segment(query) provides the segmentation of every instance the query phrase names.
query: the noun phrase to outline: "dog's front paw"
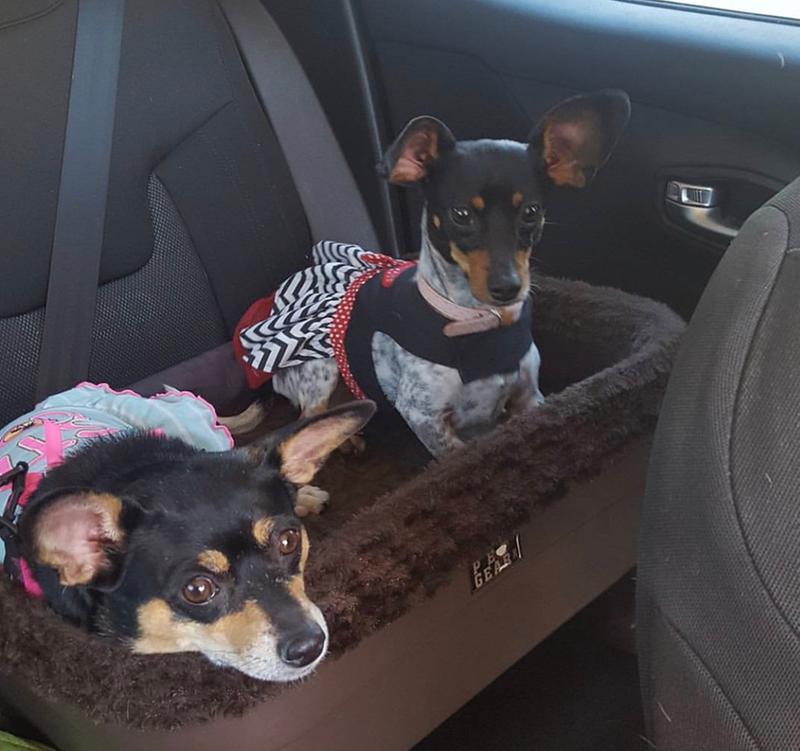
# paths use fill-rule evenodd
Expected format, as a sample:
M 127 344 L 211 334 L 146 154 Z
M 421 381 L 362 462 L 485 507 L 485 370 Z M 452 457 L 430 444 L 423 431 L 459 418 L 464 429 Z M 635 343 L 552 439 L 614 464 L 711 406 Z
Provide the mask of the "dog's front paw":
M 304 517 L 310 514 L 321 514 L 328 506 L 330 501 L 330 497 L 329 493 L 315 486 L 305 485 L 298 489 L 294 510 L 295 514 L 299 517 Z

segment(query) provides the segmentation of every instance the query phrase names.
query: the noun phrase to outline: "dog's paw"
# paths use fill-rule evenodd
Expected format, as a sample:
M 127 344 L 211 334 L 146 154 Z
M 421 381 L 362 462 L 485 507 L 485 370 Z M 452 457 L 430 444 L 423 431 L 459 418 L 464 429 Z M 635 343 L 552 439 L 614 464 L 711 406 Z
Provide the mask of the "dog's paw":
M 299 517 L 304 517 L 310 514 L 320 514 L 328 507 L 330 499 L 329 493 L 315 486 L 305 485 L 298 489 L 294 512 Z
M 367 445 L 365 439 L 360 435 L 357 434 L 352 436 L 340 446 L 340 451 L 345 454 L 350 455 L 359 455 L 365 453 Z

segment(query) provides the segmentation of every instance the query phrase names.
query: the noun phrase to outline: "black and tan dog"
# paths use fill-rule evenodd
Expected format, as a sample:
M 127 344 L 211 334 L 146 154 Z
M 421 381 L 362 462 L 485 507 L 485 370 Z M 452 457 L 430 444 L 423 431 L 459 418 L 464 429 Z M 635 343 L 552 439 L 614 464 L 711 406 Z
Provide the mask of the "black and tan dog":
M 20 521 L 20 551 L 50 607 L 69 620 L 99 634 L 114 638 L 138 653 L 200 652 L 217 664 L 229 666 L 262 680 L 291 681 L 310 673 L 326 653 L 328 634 L 322 613 L 305 595 L 303 572 L 309 550 L 308 536 L 294 512 L 297 486 L 309 482 L 331 451 L 363 427 L 375 409 L 371 402 L 360 402 L 296 423 L 255 447 L 216 452 L 202 451 L 176 439 L 139 432 L 95 439 L 46 473 L 25 508 Z
M 246 367 L 271 375 L 274 389 L 310 415 L 326 409 L 341 379 L 356 397 L 367 397 L 398 412 L 433 456 L 440 457 L 462 446 L 465 439 L 489 429 L 506 416 L 537 406 L 543 399 L 538 383 L 540 356 L 531 334 L 530 259 L 545 227 L 545 202 L 555 187 L 583 188 L 611 155 L 631 114 L 628 95 L 615 89 L 567 98 L 547 112 L 525 142 L 488 139 L 460 142 L 441 121 L 425 115 L 412 120 L 386 152 L 379 170 L 392 184 L 420 189 L 424 201 L 419 262 L 406 265 L 342 243 L 320 242 L 312 251 L 313 266 L 289 277 L 277 291 L 264 320 L 247 321 L 238 337 Z

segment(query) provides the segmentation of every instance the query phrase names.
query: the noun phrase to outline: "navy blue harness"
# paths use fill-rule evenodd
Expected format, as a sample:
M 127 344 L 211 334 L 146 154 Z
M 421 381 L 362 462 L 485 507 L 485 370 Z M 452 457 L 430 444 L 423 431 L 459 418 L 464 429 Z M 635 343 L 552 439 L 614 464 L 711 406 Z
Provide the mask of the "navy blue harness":
M 532 306 L 530 298 L 526 300 L 518 320 L 512 324 L 477 333 L 451 337 L 444 334 L 442 329 L 451 321 L 434 310 L 421 296 L 414 276 L 416 267 L 410 267 L 397 275 L 388 286 L 382 273 L 374 276 L 359 289 L 346 332 L 344 342 L 349 367 L 356 382 L 368 397 L 385 407 L 389 406 L 377 379 L 372 353 L 373 333 L 381 332 L 389 336 L 404 350 L 425 360 L 457 370 L 464 384 L 494 375 L 516 372 L 522 359 L 532 346 Z

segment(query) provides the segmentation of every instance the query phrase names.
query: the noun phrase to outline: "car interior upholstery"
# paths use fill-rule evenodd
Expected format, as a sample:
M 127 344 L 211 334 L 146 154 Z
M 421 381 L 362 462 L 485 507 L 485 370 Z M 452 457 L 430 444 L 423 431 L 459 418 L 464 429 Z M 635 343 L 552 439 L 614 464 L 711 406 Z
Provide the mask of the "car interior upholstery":
M 420 196 L 390 187 L 375 171 L 383 151 L 411 117 L 426 113 L 446 122 L 457 138 L 526 138 L 535 122 L 555 103 L 574 93 L 615 86 L 630 93 L 633 116 L 616 152 L 585 191 L 553 190 L 542 245 L 535 250 L 534 337 L 542 353 L 543 408 L 508 421 L 452 457 L 432 463 L 412 434 L 392 416 L 381 417 L 366 431 L 371 450 L 363 457 L 333 456 L 322 477 L 334 500 L 330 512 L 312 521 L 308 586 L 331 626 L 331 655 L 314 676 L 294 688 L 269 684 L 212 666 L 197 655 L 134 656 L 83 633 L 0 580 L 0 728 L 36 736 L 59 751 L 191 749 L 394 749 L 452 747 L 434 730 L 448 719 L 465 722 L 485 688 L 551 637 L 586 638 L 574 625 L 622 579 L 636 578 L 637 594 L 623 597 L 624 643 L 636 636 L 641 694 L 617 712 L 638 727 L 626 746 L 580 730 L 580 690 L 562 722 L 575 727 L 569 741 L 552 737 L 542 751 L 795 749 L 800 747 L 797 594 L 796 436 L 800 410 L 795 348 L 800 151 L 795 125 L 800 105 L 800 24 L 623 0 L 126 0 L 103 239 L 87 380 L 151 395 L 171 386 L 203 395 L 222 416 L 236 414 L 254 399 L 230 345 L 237 323 L 249 306 L 306 265 L 317 234 L 307 186 L 301 188 L 289 154 L 257 82 L 257 71 L 226 16 L 225 3 L 268 12 L 287 40 L 336 143 L 327 150 L 349 184 L 324 205 L 351 201 L 366 223 L 340 242 L 376 236 L 380 253 L 413 259 L 419 251 Z M 33 408 L 36 394 L 79 9 L 83 0 L 4 0 L 0 5 L 0 426 Z M 478 590 L 469 574 L 474 561 L 518 535 L 523 557 L 499 579 Z M 262 433 L 296 417 L 288 403 L 272 395 Z M 526 730 L 497 721 L 496 747 L 525 748 Z M 601 665 L 575 677 L 615 696 Z M 710 206 L 685 204 L 681 189 L 710 190 Z M 503 715 L 497 695 L 491 709 L 472 712 L 484 726 Z M 525 722 L 538 723 L 534 704 Z

